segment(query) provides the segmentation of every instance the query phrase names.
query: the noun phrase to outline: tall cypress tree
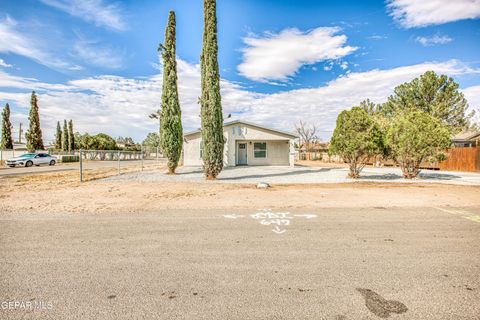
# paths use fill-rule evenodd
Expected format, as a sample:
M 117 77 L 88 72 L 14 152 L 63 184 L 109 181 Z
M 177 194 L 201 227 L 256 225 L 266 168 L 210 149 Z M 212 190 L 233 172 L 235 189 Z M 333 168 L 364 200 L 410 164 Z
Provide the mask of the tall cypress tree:
M 13 149 L 13 142 L 11 130 L 12 124 L 11 126 L 10 117 L 10 108 L 8 103 L 7 103 L 4 108 L 4 109 L 2 113 L 2 129 L 1 148 L 4 149 Z
M 32 91 L 31 100 L 31 108 L 29 116 L 29 128 L 26 133 L 27 143 L 27 148 L 30 152 L 34 152 L 36 150 L 43 150 L 44 146 L 42 137 L 42 133 L 40 125 L 39 109 L 38 104 L 38 100 L 35 91 Z
M 68 151 L 74 151 L 75 147 L 74 135 L 73 130 L 73 122 L 71 119 L 68 124 Z
M 164 66 L 163 71 L 162 106 L 160 117 L 160 138 L 162 151 L 168 159 L 167 165 L 169 169 L 169 174 L 174 174 L 181 156 L 183 140 L 183 131 L 181 119 L 181 112 L 179 100 L 177 80 L 176 45 L 176 21 L 174 11 L 170 11 L 165 37 L 165 43 L 160 45 L 159 50 L 162 54 Z
M 220 90 L 220 78 L 218 62 L 218 49 L 217 28 L 216 5 L 216 0 L 204 0 L 204 23 L 203 46 L 202 53 L 200 58 L 201 66 L 201 114 L 202 136 L 203 158 L 204 172 L 207 180 L 214 180 L 223 168 L 223 153 L 224 147 L 223 124 L 223 119 Z
M 68 131 L 67 122 L 64 118 L 63 130 L 62 135 L 62 150 L 64 151 L 68 151 Z
M 62 133 L 61 126 L 59 121 L 57 121 L 57 125 L 55 137 L 55 149 L 60 150 L 62 149 Z

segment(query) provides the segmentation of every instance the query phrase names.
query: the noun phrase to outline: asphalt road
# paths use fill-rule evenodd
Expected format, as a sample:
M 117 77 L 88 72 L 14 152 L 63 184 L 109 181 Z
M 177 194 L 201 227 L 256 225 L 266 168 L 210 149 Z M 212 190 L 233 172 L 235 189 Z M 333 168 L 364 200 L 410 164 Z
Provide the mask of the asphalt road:
M 0 216 L 0 302 L 17 301 L 36 303 L 45 307 L 34 311 L 0 309 L 0 319 L 337 319 L 480 319 L 480 209 L 438 208 L 317 209 L 298 212 L 263 212 L 252 217 L 255 211 L 208 211 L 199 212 L 171 211 L 137 214 L 88 215 L 40 213 L 33 215 Z

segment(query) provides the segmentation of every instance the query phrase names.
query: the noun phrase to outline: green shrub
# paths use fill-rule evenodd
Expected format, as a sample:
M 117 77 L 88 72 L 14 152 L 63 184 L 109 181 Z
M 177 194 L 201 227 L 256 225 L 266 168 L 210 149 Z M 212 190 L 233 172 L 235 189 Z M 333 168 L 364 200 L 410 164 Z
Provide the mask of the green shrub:
M 344 161 L 348 163 L 350 168 L 349 177 L 354 178 L 359 178 L 360 173 L 368 161 L 370 157 L 383 153 L 384 146 L 383 135 L 379 126 L 376 122 L 373 117 L 360 107 L 354 107 L 350 110 L 346 110 L 339 114 L 331 141 L 329 152 L 330 155 L 337 155 L 343 158 Z
M 451 137 L 447 126 L 436 118 L 425 112 L 416 110 L 418 111 L 408 111 L 403 114 L 399 114 L 393 119 L 392 124 L 387 132 L 386 141 L 389 147 L 391 153 L 391 157 L 399 164 L 406 179 L 416 178 L 420 172 L 420 166 L 423 161 L 434 162 L 447 159 L 443 151 L 451 145 Z
M 79 156 L 77 155 L 65 155 L 61 157 L 61 162 L 64 163 L 79 162 Z

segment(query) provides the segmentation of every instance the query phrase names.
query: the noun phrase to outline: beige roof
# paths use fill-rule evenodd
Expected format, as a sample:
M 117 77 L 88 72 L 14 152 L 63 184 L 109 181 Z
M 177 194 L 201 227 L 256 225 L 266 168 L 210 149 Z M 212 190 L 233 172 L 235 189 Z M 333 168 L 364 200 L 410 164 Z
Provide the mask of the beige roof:
M 268 128 L 264 126 L 241 120 L 235 120 L 233 121 L 224 123 L 224 127 L 230 126 L 236 124 L 242 124 L 250 126 L 259 128 L 284 135 L 288 136 L 294 139 L 298 138 L 298 134 L 292 133 L 285 131 L 269 128 Z M 201 129 L 197 129 L 197 130 L 190 132 L 184 134 L 185 137 L 194 134 L 201 132 Z
M 471 131 L 468 131 L 461 133 L 454 136 L 453 141 L 466 141 L 475 140 L 476 138 L 480 138 L 480 132 Z

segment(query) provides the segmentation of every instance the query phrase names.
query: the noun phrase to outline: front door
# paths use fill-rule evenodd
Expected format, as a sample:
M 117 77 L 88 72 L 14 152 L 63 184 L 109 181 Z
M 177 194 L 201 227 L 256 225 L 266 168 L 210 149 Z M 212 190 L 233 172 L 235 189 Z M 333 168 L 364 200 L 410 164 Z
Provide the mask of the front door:
M 237 163 L 239 165 L 247 165 L 247 143 L 240 143 L 238 144 Z

